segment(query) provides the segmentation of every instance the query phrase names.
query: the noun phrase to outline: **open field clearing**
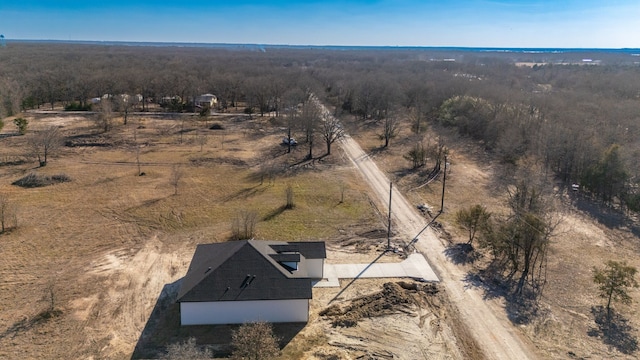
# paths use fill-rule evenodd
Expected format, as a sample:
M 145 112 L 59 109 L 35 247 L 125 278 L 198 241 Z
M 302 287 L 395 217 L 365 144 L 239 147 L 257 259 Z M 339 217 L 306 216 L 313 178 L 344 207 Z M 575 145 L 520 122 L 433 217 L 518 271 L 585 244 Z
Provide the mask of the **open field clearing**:
M 222 130 L 211 130 L 202 122 L 137 118 L 104 134 L 95 130 L 91 122 L 80 117 L 38 115 L 29 121 L 34 132 L 52 125 L 61 127 L 67 141 L 42 169 L 32 158 L 26 158 L 26 142 L 31 134 L 16 137 L 10 124 L 4 130 L 0 172 L 0 189 L 17 207 L 18 228 L 0 236 L 0 248 L 4 258 L 0 265 L 0 358 L 99 358 L 120 359 L 154 357 L 168 344 L 196 333 L 200 343 L 218 344 L 221 338 L 211 339 L 216 330 L 186 329 L 176 326 L 176 305 L 167 302 L 187 268 L 197 243 L 226 241 L 232 237 L 233 222 L 244 213 L 256 215 L 255 235 L 256 239 L 293 240 L 319 239 L 329 241 L 331 262 L 372 261 L 385 243 L 384 218 L 375 202 L 368 197 L 368 189 L 336 148 L 335 155 L 298 167 L 306 151 L 298 147 L 289 156 L 280 144 L 282 130 L 261 118 L 249 119 L 238 115 L 215 117 Z M 386 316 L 364 320 L 360 326 L 341 330 L 317 315 L 340 289 L 315 289 L 311 319 L 307 327 L 295 329 L 282 357 L 323 359 L 331 353 L 343 359 L 372 351 L 393 353 L 408 360 L 421 353 L 456 359 L 465 358 L 457 347 L 456 333 L 449 324 L 446 300 L 419 300 Z M 10 183 L 31 173 L 50 176 L 64 174 L 71 181 L 42 187 L 22 188 Z M 333 303 L 348 302 L 354 297 L 383 290 L 378 280 L 358 280 Z M 293 188 L 295 209 L 284 209 L 286 187 Z M 158 308 L 169 327 L 158 329 L 151 314 Z M 399 333 L 413 346 L 388 347 Z M 398 329 L 382 337 L 374 330 L 382 320 L 386 329 Z M 181 173 L 177 185 L 170 180 L 177 170 Z M 409 319 L 416 322 L 409 329 L 400 325 Z M 350 343 L 357 336 L 360 345 Z M 206 144 L 196 137 L 205 135 Z
M 210 346 L 221 356 L 227 353 L 232 326 L 180 328 L 177 307 L 172 300 L 197 244 L 230 240 L 234 235 L 234 225 L 250 214 L 255 218 L 254 238 L 280 240 L 327 240 L 329 263 L 364 263 L 376 260 L 386 245 L 386 211 L 337 146 L 331 156 L 305 161 L 305 143 L 288 154 L 281 142 L 284 129 L 278 120 L 233 114 L 198 120 L 191 116 L 171 119 L 131 117 L 127 126 L 119 125 L 106 134 L 96 130 L 93 122 L 77 115 L 37 115 L 30 119 L 30 131 L 40 131 L 51 125 L 60 126 L 66 141 L 43 168 L 26 153 L 29 135 L 17 136 L 11 123 L 3 129 L 0 174 L 0 190 L 17 206 L 18 228 L 0 235 L 0 293 L 0 358 L 154 358 L 169 344 L 196 335 L 199 344 Z M 509 302 L 500 290 L 477 279 L 489 256 L 457 263 L 459 270 L 470 274 L 466 285 L 484 291 L 487 303 L 508 330 L 516 333 L 534 348 L 531 358 L 634 358 L 640 321 L 636 306 L 616 306 L 622 316 L 617 337 L 603 336 L 599 304 L 591 269 L 609 259 L 623 260 L 638 267 L 638 225 L 594 205 L 579 195 L 557 190 L 559 225 L 550 250 L 546 288 L 533 318 Z M 361 279 L 341 282 L 341 288 L 314 289 L 309 324 L 275 326 L 282 339 L 283 359 L 378 358 L 393 357 L 401 359 L 432 358 L 450 359 L 485 358 L 446 291 L 439 286 L 435 294 L 398 287 L 395 279 Z M 444 246 L 466 241 L 464 232 L 455 226 L 455 211 L 479 202 L 496 214 L 506 213 L 502 168 L 477 151 L 475 145 L 446 132 L 429 130 L 424 141 L 444 141 L 450 148 L 444 211 L 435 230 Z M 428 204 L 434 214 L 439 208 L 442 181 L 424 182 L 425 172 L 412 171 L 404 155 L 417 139 L 405 126 L 387 149 L 380 146 L 378 122 L 345 126 L 412 204 Z M 334 325 L 337 318 L 324 314 L 332 305 L 346 310 L 360 301 L 378 303 L 387 311 L 348 311 L 355 326 Z M 23 188 L 10 184 L 29 174 L 52 177 L 63 174 L 69 181 L 43 187 Z M 286 188 L 293 189 L 294 209 L 286 209 Z M 394 244 L 407 243 L 401 231 L 394 229 Z M 387 254 L 379 262 L 401 261 L 398 255 Z M 317 143 L 316 156 L 325 150 Z

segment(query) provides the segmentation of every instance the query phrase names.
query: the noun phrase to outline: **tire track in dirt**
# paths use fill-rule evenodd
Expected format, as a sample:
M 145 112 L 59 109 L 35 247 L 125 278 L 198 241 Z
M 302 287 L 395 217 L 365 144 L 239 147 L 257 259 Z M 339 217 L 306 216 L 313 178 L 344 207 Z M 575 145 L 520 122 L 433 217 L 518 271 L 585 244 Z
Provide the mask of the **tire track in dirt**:
M 103 292 L 73 301 L 76 306 L 74 316 L 92 327 L 86 330 L 87 341 L 101 340 L 106 343 L 99 351 L 101 356 L 108 358 L 120 357 L 131 354 L 165 285 L 172 284 L 182 276 L 177 270 L 185 267 L 189 254 L 182 252 L 167 252 L 162 242 L 156 236 L 152 236 L 141 249 L 132 255 L 121 249 L 110 251 L 91 264 L 87 272 L 88 276 L 101 278 L 105 288 Z
M 484 300 L 480 290 L 468 287 L 464 282 L 465 273 L 454 265 L 450 263 L 444 255 L 445 247 L 430 229 L 422 233 L 415 247 L 425 255 L 440 278 L 450 300 L 460 313 L 460 318 L 481 348 L 486 358 L 498 360 L 528 359 L 535 358 L 532 352 L 510 325 L 506 316 L 497 314 Z M 386 176 L 352 138 L 346 134 L 340 139 L 339 143 L 354 165 L 360 172 L 377 196 L 380 204 L 386 208 L 388 199 L 389 181 Z M 415 212 L 404 196 L 396 188 L 392 205 L 392 215 L 395 221 L 397 229 L 409 240 L 419 233 L 426 224 L 425 220 Z M 332 115 L 320 102 L 316 100 L 328 116 Z

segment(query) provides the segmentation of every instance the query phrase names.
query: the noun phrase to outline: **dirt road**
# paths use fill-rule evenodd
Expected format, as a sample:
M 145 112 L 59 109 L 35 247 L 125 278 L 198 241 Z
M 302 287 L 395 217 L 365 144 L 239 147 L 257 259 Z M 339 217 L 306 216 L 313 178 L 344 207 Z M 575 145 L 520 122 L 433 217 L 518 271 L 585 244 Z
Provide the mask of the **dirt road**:
M 504 313 L 498 314 L 483 300 L 483 296 L 480 290 L 467 287 L 463 281 L 465 273 L 447 260 L 444 254 L 445 247 L 431 231 L 427 230 L 421 234 L 415 248 L 425 255 L 438 275 L 449 296 L 451 301 L 457 308 L 464 322 L 488 359 L 504 360 L 536 358 L 532 352 L 510 325 Z M 375 192 L 381 204 L 387 204 L 389 195 L 389 180 L 385 175 L 354 140 L 346 134 L 340 141 L 341 146 Z M 415 237 L 426 224 L 425 219 L 418 214 L 401 193 L 394 189 L 392 208 L 392 214 L 396 229 L 409 241 Z M 330 114 L 325 107 L 324 111 Z

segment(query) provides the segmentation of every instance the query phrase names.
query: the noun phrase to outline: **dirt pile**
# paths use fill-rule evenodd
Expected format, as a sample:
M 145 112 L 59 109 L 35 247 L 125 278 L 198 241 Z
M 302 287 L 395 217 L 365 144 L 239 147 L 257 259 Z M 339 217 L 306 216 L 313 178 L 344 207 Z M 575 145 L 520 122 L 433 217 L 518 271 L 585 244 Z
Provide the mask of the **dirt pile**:
M 425 294 L 434 295 L 438 293 L 436 284 L 424 284 L 405 282 L 388 282 L 383 285 L 383 290 L 379 292 L 354 299 L 345 305 L 335 304 L 328 307 L 319 313 L 319 315 L 329 318 L 334 327 L 355 327 L 360 319 L 384 316 L 399 313 L 414 313 L 413 308 L 420 305 L 420 297 Z

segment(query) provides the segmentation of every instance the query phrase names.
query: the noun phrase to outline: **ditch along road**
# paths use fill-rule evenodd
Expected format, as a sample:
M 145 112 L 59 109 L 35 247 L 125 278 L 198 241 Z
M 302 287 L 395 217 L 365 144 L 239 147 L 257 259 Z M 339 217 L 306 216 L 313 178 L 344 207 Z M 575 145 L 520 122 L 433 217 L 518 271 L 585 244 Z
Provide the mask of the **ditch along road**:
M 482 291 L 465 284 L 464 280 L 466 272 L 450 262 L 444 254 L 445 247 L 430 228 L 426 230 L 419 237 L 414 247 L 425 256 L 440 278 L 442 286 L 446 289 L 449 299 L 459 311 L 461 320 L 477 342 L 486 358 L 498 360 L 531 359 L 537 358 L 516 332 L 505 315 L 497 314 L 502 309 L 496 306 L 494 310 L 484 301 Z M 385 205 L 386 210 L 389 199 L 389 180 L 374 162 L 350 136 L 344 134 L 339 143 L 347 155 L 374 191 L 380 203 Z M 409 241 L 414 238 L 424 227 L 427 223 L 399 191 L 394 189 L 391 210 L 396 230 Z M 331 116 L 325 106 L 316 100 L 327 116 Z

